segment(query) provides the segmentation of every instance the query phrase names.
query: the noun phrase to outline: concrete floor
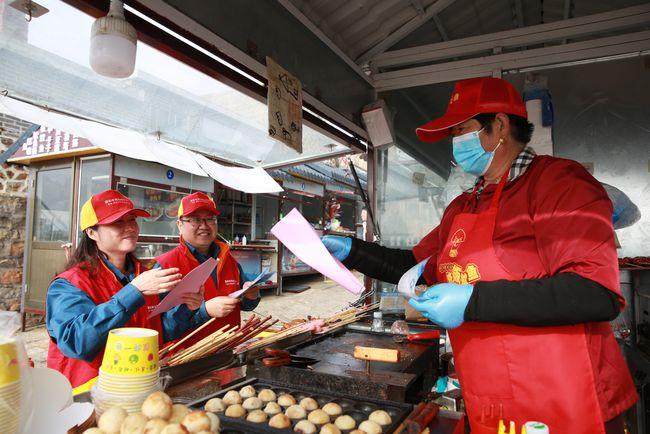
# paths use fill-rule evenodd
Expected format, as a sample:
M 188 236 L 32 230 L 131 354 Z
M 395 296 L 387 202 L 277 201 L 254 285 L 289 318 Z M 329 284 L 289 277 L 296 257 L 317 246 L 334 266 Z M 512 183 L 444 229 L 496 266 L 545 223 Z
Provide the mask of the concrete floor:
M 287 292 L 279 296 L 272 290 L 264 291 L 262 299 L 254 313 L 264 316 L 271 315 L 275 318 L 285 322 L 298 318 L 304 318 L 308 315 L 322 317 L 331 315 L 342 309 L 346 308 L 350 302 L 356 300 L 357 296 L 347 291 L 339 285 L 329 279 L 325 279 L 320 275 L 314 275 L 299 278 L 285 279 L 285 285 L 297 284 L 311 286 L 308 290 L 298 293 L 291 293 Z M 45 366 L 49 339 L 45 327 L 40 326 L 19 334 L 26 344 L 28 356 L 31 357 L 37 367 Z M 244 312 L 241 317 L 246 318 L 252 313 Z M 361 281 L 361 275 L 357 275 Z

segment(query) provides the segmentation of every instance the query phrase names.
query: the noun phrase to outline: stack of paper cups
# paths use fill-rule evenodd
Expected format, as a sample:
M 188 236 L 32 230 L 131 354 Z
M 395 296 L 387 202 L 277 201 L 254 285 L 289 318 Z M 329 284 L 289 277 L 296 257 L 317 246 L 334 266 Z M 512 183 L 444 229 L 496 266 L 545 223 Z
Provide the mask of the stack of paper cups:
M 526 434 L 549 434 L 549 429 L 547 425 L 543 423 L 539 422 L 531 421 L 530 422 L 526 422 L 524 426 L 525 426 Z
M 13 339 L 4 339 L 0 341 L 0 431 L 3 433 L 12 434 L 17 433 L 20 416 L 21 390 L 21 372 L 18 360 L 17 342 Z
M 149 329 L 139 328 L 121 328 L 111 330 L 108 337 L 103 359 L 99 372 L 97 384 L 94 386 L 92 395 L 96 410 L 100 414 L 112 406 L 119 406 L 130 413 L 139 412 L 143 401 L 151 393 L 160 389 L 159 380 L 158 346 L 158 332 Z

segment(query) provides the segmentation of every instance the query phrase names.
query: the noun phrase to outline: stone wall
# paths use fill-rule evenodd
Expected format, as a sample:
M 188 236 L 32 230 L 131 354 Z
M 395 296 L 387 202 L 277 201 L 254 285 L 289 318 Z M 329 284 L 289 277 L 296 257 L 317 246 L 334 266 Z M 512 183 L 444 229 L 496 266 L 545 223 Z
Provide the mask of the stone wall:
M 25 167 L 12 164 L 4 164 L 0 169 L 0 310 L 11 310 L 18 311 L 20 307 L 24 251 L 27 189 L 28 185 L 28 173 Z M 15 118 L 0 114 L 0 153 L 13 143 L 30 124 Z

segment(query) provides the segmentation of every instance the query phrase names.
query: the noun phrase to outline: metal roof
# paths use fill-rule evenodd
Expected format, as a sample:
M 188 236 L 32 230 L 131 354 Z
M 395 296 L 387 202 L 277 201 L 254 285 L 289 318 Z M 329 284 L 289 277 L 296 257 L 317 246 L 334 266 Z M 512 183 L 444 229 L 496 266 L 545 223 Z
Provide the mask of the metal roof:
M 297 177 L 328 185 L 335 185 L 340 184 L 345 187 L 356 189 L 356 184 L 350 170 L 346 168 L 340 168 L 331 166 L 323 162 L 316 162 L 289 167 L 285 169 L 268 171 L 272 177 L 278 180 L 295 181 Z M 357 167 L 357 172 L 363 189 L 367 189 L 367 172 Z
M 410 2 L 402 0 L 318 0 L 314 1 L 290 0 L 297 7 L 345 52 L 353 59 L 357 58 L 369 48 L 378 43 L 395 30 L 414 18 L 420 13 Z M 419 2 L 425 8 L 433 4 L 436 0 L 423 0 Z
M 405 26 L 412 20 L 421 20 L 420 25 L 405 37 L 392 45 L 389 49 L 398 49 L 491 33 L 605 12 L 645 3 L 645 0 L 370 0 L 288 0 L 327 36 L 340 49 L 356 62 L 362 55 Z M 437 4 L 441 10 L 433 15 L 428 11 Z

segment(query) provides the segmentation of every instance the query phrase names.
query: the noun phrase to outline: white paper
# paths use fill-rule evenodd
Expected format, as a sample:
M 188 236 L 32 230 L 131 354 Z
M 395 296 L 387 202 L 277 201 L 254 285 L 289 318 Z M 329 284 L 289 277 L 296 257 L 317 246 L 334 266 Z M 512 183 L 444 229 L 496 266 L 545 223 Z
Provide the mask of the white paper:
M 283 189 L 264 169 L 259 167 L 253 168 L 247 168 L 229 167 L 221 165 L 211 160 L 200 154 L 194 153 L 194 158 L 203 170 L 211 177 L 221 183 L 231 188 L 253 194 L 258 193 L 273 193 L 283 191 Z
M 269 272 L 269 268 L 265 268 L 251 283 L 247 288 L 243 288 L 239 290 L 229 294 L 228 297 L 235 298 L 239 297 L 246 292 L 250 290 L 259 284 L 262 284 L 269 280 L 272 280 L 276 273 L 274 272 Z
M 415 288 L 420 277 L 424 271 L 425 267 L 431 256 L 430 256 L 425 259 L 411 268 L 407 272 L 403 274 L 399 281 L 397 286 L 398 292 L 407 298 L 416 298 L 417 296 Z

